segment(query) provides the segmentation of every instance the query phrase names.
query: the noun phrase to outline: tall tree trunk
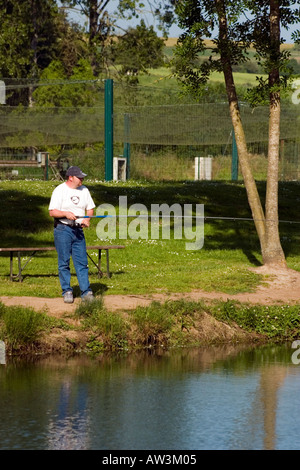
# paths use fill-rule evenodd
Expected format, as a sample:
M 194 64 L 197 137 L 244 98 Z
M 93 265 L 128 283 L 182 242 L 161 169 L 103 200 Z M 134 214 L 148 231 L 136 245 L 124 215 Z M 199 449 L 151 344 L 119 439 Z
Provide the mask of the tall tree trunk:
M 91 63 L 94 74 L 96 73 L 97 65 L 97 51 L 96 53 L 97 46 L 98 24 L 99 19 L 98 4 L 98 0 L 90 0 L 89 11 L 89 42 L 91 54 Z
M 263 262 L 264 265 L 270 265 L 278 267 L 286 267 L 285 257 L 280 242 L 278 222 L 278 180 L 280 121 L 280 95 L 276 88 L 271 88 L 270 99 L 269 134 L 267 188 L 265 215 L 251 168 L 247 148 L 247 144 L 238 104 L 238 100 L 233 76 L 229 50 L 226 12 L 223 0 L 216 0 L 219 17 L 219 45 L 231 118 L 235 135 L 240 165 L 247 193 L 249 205 L 251 210 L 260 243 Z M 278 0 L 270 0 L 270 15 L 271 35 L 275 45 L 274 50 L 276 54 L 280 53 L 280 20 Z M 277 85 L 279 78 L 278 61 L 274 60 L 274 69 L 270 75 L 270 84 Z
M 89 29 L 90 41 L 93 42 L 97 36 L 98 26 L 98 20 L 99 16 L 98 9 L 98 0 L 90 0 L 89 13 Z
M 280 21 L 279 0 L 270 0 L 270 28 L 271 50 L 271 60 L 273 64 L 273 68 L 269 75 L 270 97 L 269 126 L 268 168 L 267 177 L 266 205 L 265 209 L 266 219 L 266 236 L 267 240 L 266 249 L 263 255 L 264 264 L 286 267 L 286 260 L 281 246 L 279 234 L 278 207 L 278 183 L 280 143 L 280 99 L 279 84 L 280 80 L 278 63 L 280 55 Z
M 219 16 L 219 44 L 220 50 L 226 89 L 229 105 L 230 114 L 234 131 L 239 158 L 239 163 L 242 173 L 247 193 L 249 205 L 251 210 L 260 243 L 262 253 L 266 250 L 266 228 L 264 212 L 261 203 L 256 184 L 251 170 L 247 148 L 247 144 L 240 113 L 230 58 L 228 54 L 228 39 L 226 14 L 223 0 L 217 0 Z

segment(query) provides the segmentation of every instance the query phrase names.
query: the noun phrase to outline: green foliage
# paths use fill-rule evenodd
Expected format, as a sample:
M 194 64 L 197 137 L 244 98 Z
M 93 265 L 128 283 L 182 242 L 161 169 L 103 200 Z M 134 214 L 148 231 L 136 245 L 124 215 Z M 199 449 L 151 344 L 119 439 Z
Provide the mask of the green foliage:
M 102 311 L 98 316 L 94 326 L 98 329 L 98 334 L 103 335 L 107 338 L 111 349 L 124 349 L 127 344 L 127 326 L 125 322 L 124 318 L 117 313 L 112 312 Z
M 156 68 L 162 65 L 164 60 L 163 57 L 164 41 L 158 37 L 153 27 L 147 28 L 143 20 L 136 28 L 129 28 L 127 32 L 122 36 L 120 36 L 113 46 L 113 50 L 114 62 L 122 66 L 120 73 L 132 81 L 141 72 L 147 73 L 148 68 Z
M 101 341 L 100 341 L 93 336 L 86 344 L 86 345 L 88 352 L 94 355 L 104 352 L 106 349 L 106 348 L 105 344 Z
M 267 75 L 277 70 L 281 73 L 281 80 L 276 80 L 276 86 L 285 90 L 288 84 L 287 78 L 293 73 L 293 69 L 289 67 L 290 51 L 279 47 L 280 43 L 270 35 L 270 25 L 269 2 L 261 1 L 234 2 L 228 1 L 213 2 L 205 0 L 200 2 L 187 0 L 175 4 L 175 11 L 179 25 L 184 31 L 179 40 L 172 63 L 179 81 L 188 92 L 197 95 L 206 83 L 212 72 L 217 71 L 239 70 L 238 68 L 248 63 L 250 46 L 254 48 L 256 52 L 254 56 L 258 68 Z M 252 104 L 263 103 L 269 95 L 278 91 L 274 89 L 274 83 L 260 80 L 258 84 L 256 95 L 254 88 L 247 97 Z M 285 3 L 279 14 L 281 23 L 285 28 L 299 21 L 300 10 L 293 9 L 295 2 L 290 1 Z M 207 37 L 212 38 L 212 42 L 204 41 Z M 244 10 L 249 11 L 249 15 L 244 15 Z M 207 49 L 210 53 L 206 54 Z
M 0 322 L 2 318 L 3 320 L 3 316 L 6 310 L 6 308 L 3 302 L 0 301 Z
M 30 308 L 18 307 L 5 308 L 5 312 L 2 308 L 1 322 L 3 323 L 2 336 L 13 349 L 17 349 L 25 346 L 32 345 L 39 339 L 39 335 L 46 325 L 46 318 L 43 313 L 39 313 Z
M 104 306 L 102 297 L 98 297 L 93 300 L 88 302 L 82 302 L 77 306 L 75 314 L 82 320 L 85 328 L 93 329 L 93 336 L 87 345 L 90 352 L 98 352 L 104 349 L 123 349 L 127 343 L 126 335 L 127 327 L 123 317 L 115 313 L 107 311 Z
M 193 324 L 193 318 L 195 311 L 200 308 L 196 303 L 181 301 L 169 301 L 162 304 L 158 302 L 154 301 L 147 307 L 137 307 L 131 314 L 132 321 L 133 321 L 137 328 L 137 341 L 147 346 L 154 346 L 166 344 L 172 335 L 172 330 L 177 324 L 180 330 L 187 329 Z
M 265 335 L 269 338 L 273 338 L 281 341 L 287 338 L 299 337 L 300 327 L 300 309 L 299 305 L 254 305 L 242 304 L 232 301 L 228 301 L 219 303 L 210 309 L 212 314 L 219 320 L 229 323 L 235 323 L 245 330 L 251 332 L 255 332 L 259 334 Z
M 7 1 L 1 1 L 0 16 L 1 27 L 0 44 L 0 72 L 2 77 L 23 77 L 27 72 L 33 57 L 33 51 L 29 46 L 29 33 L 30 27 L 25 20 L 24 15 L 24 7 L 28 7 L 28 1 L 26 6 L 24 1 L 20 6 L 20 2 L 14 1 L 10 2 L 10 6 Z
M 48 67 L 41 73 L 40 79 L 43 84 L 34 91 L 33 96 L 38 106 L 57 107 L 70 107 L 91 106 L 95 104 L 96 96 L 93 84 L 94 78 L 92 68 L 86 59 L 80 59 L 77 64 L 73 69 L 71 76 L 67 80 L 67 76 L 62 62 L 58 60 L 52 61 Z M 45 85 L 49 81 L 49 86 Z M 89 81 L 91 83 L 85 83 Z
M 173 319 L 169 312 L 165 308 L 161 308 L 159 302 L 152 302 L 149 307 L 139 307 L 135 310 L 133 314 L 133 318 L 135 322 L 140 329 L 144 331 L 145 337 L 158 335 L 159 333 L 163 333 L 169 330 L 173 323 Z
M 294 58 L 289 61 L 289 65 L 292 69 L 293 74 L 298 75 L 300 74 L 300 65 L 298 61 Z
M 163 309 L 166 315 L 171 315 L 176 321 L 176 323 L 180 325 L 180 329 L 182 330 L 190 328 L 194 323 L 194 315 L 196 311 L 201 312 L 203 307 L 201 303 L 194 302 L 190 301 L 180 300 L 174 301 L 168 301 L 163 304 Z
M 47 67 L 51 61 L 57 54 L 60 35 L 56 20 L 59 14 L 55 0 L 33 0 L 20 2 L 16 0 L 5 1 L 0 2 L 0 21 L 1 25 L 0 46 L 0 75 L 5 78 L 29 78 L 33 81 L 37 80 L 40 71 Z M 7 104 L 15 104 L 16 100 L 20 103 L 28 104 L 30 97 L 28 90 L 21 90 L 17 89 L 10 93 L 7 99 Z
M 58 32 L 57 51 L 53 60 L 60 60 L 64 66 L 64 70 L 68 78 L 72 75 L 73 69 L 81 58 L 90 58 L 87 41 L 85 39 L 85 32 L 83 27 L 72 21 L 67 17 L 67 13 L 60 11 L 59 15 L 56 19 L 56 23 Z

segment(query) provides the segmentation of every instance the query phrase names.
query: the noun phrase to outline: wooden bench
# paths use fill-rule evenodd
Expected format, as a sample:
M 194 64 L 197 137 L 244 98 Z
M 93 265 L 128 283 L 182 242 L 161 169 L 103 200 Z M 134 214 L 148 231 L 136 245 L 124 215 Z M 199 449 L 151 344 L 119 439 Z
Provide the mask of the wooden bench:
M 21 283 L 23 279 L 22 272 L 26 266 L 33 257 L 37 252 L 48 251 L 54 251 L 56 250 L 54 246 L 50 246 L 46 247 L 34 247 L 12 248 L 0 248 L 0 252 L 10 252 L 10 278 L 12 282 L 14 278 L 18 278 Z M 107 276 L 110 277 L 111 275 L 109 269 L 109 250 L 114 249 L 122 249 L 126 246 L 118 245 L 110 245 L 102 246 L 96 245 L 94 246 L 86 246 L 87 250 L 98 250 L 98 264 L 94 261 L 87 251 L 87 254 L 89 258 L 96 267 L 98 271 L 98 274 L 101 278 L 103 275 L 101 268 L 101 253 L 104 249 L 106 253 L 106 260 Z M 17 254 L 18 262 L 18 274 L 13 274 L 13 258 L 14 254 Z M 30 257 L 22 267 L 21 260 L 21 253 L 30 253 Z

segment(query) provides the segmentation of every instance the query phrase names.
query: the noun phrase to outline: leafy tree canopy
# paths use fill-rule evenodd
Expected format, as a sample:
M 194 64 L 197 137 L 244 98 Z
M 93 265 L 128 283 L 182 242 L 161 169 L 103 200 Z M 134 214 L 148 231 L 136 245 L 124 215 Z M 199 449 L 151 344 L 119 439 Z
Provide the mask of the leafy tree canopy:
M 113 47 L 113 57 L 116 64 L 122 65 L 122 73 L 125 74 L 129 73 L 130 74 L 142 72 L 146 73 L 148 68 L 156 68 L 162 66 L 164 62 L 163 47 L 164 49 L 164 41 L 158 37 L 152 26 L 148 29 L 142 19 L 141 22 L 136 28 L 129 28 L 125 35 L 118 37 L 118 38 Z
M 34 91 L 33 96 L 35 101 L 38 106 L 57 107 L 65 107 L 90 106 L 95 105 L 96 98 L 94 86 L 94 78 L 91 66 L 86 59 L 80 59 L 78 63 L 73 69 L 72 75 L 68 77 L 61 61 L 57 60 L 53 61 L 40 75 L 41 85 Z

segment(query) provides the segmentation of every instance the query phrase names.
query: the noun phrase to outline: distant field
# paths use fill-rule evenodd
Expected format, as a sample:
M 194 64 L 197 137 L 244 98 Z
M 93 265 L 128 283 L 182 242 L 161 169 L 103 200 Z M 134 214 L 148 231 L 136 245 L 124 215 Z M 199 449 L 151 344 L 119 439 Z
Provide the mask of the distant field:
M 236 86 L 237 85 L 244 85 L 253 86 L 256 84 L 258 76 L 262 77 L 266 77 L 266 75 L 260 75 L 252 73 L 246 73 L 237 72 L 233 73 Z M 222 73 L 213 72 L 210 77 L 210 81 L 213 82 L 223 82 L 224 78 Z
M 168 38 L 165 42 L 166 46 L 168 47 L 172 47 L 176 45 L 178 38 L 171 37 L 173 38 Z M 286 43 L 282 45 L 282 48 L 287 49 L 292 49 L 294 46 L 295 45 L 290 43 Z M 207 45 L 212 44 L 212 41 L 210 40 L 206 40 Z
M 141 85 L 154 86 L 162 88 L 167 87 L 177 87 L 176 80 L 175 80 L 170 69 L 163 67 L 155 69 L 148 69 L 149 75 L 140 76 L 139 80 Z M 257 74 L 255 74 L 236 72 L 238 73 L 234 73 L 234 77 L 236 85 L 244 85 L 253 86 L 256 84 Z M 224 78 L 222 73 L 213 72 L 210 77 L 210 82 L 224 82 Z
M 161 68 L 158 69 L 153 69 L 149 70 L 151 78 L 147 84 L 153 83 L 152 84 L 165 86 L 167 81 L 169 86 L 171 82 L 167 79 L 172 77 L 169 69 Z M 244 73 L 238 72 L 233 74 L 234 76 L 236 85 L 243 85 L 254 86 L 256 83 L 258 74 L 254 73 Z M 282 44 L 282 49 L 291 49 L 291 59 L 295 59 L 300 64 L 300 51 L 295 48 L 294 44 Z M 215 72 L 216 73 L 211 74 L 210 79 L 211 82 L 224 82 L 223 74 Z M 175 46 L 178 40 L 178 38 L 171 37 L 173 38 L 168 38 L 165 42 L 167 48 L 171 48 Z M 249 51 L 249 56 L 251 59 L 254 55 L 254 49 Z M 212 41 L 207 39 L 207 45 L 212 47 Z M 170 57 L 173 53 L 169 51 L 166 56 Z M 142 79 L 140 83 L 146 84 Z

